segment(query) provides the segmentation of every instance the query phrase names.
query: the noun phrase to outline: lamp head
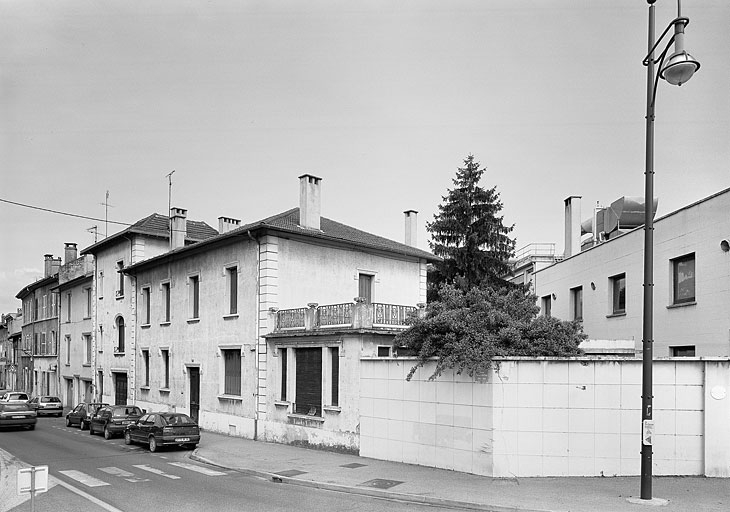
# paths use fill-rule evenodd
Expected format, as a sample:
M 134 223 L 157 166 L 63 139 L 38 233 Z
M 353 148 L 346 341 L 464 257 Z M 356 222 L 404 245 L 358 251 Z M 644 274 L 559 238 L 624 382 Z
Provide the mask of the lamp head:
M 661 70 L 659 74 L 662 79 L 664 79 L 671 84 L 680 86 L 689 80 L 700 67 L 700 63 L 696 60 L 686 51 L 682 50 L 672 54 L 666 64 Z

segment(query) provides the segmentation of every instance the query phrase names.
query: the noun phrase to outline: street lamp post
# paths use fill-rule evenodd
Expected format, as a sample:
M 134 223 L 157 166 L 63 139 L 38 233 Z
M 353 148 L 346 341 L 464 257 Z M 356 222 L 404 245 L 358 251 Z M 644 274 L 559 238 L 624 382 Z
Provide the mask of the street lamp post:
M 680 86 L 688 80 L 701 65 L 684 50 L 684 29 L 689 22 L 688 18 L 681 17 L 681 4 L 678 0 L 678 15 L 667 27 L 659 38 L 655 41 L 654 27 L 655 23 L 655 0 L 647 0 L 649 7 L 648 53 L 643 63 L 647 68 L 646 156 L 645 181 L 644 265 L 642 367 L 642 437 L 641 460 L 641 500 L 652 500 L 652 482 L 653 386 L 653 248 L 654 182 L 654 127 L 656 91 L 659 77 L 672 84 Z M 654 52 L 673 26 L 674 32 L 661 54 L 655 60 Z M 675 46 L 675 51 L 664 66 L 665 57 L 673 41 Z M 655 77 L 655 63 L 659 63 L 660 75 Z

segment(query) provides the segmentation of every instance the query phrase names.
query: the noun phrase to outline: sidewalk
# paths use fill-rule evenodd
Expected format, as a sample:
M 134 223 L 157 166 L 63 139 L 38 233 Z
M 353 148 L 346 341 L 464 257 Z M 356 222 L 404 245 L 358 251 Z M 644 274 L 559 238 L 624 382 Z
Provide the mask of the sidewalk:
M 675 512 L 727 512 L 730 508 L 730 480 L 698 477 L 658 477 L 653 479 L 653 497 L 669 501 L 663 506 L 655 506 L 649 503 L 633 504 L 627 498 L 640 496 L 640 477 L 587 478 L 575 477 L 498 479 L 445 470 L 379 460 L 278 444 L 268 443 L 206 432 L 200 445 L 190 457 L 196 460 L 278 482 L 401 500 L 439 506 L 499 512 L 516 511 L 541 512 L 611 512 L 640 511 Z

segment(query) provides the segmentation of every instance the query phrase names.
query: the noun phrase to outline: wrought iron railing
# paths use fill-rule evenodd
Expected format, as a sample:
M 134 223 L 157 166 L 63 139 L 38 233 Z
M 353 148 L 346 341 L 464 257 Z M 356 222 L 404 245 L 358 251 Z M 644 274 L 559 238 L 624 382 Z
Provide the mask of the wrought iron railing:
M 403 326 L 407 325 L 407 320 L 410 315 L 415 314 L 417 307 L 379 303 L 373 303 L 374 311 L 373 323 L 376 324 L 394 326 Z
M 322 327 L 331 326 L 352 325 L 352 303 L 343 303 L 341 304 L 327 305 L 319 306 L 317 309 L 317 325 Z
M 305 328 L 305 314 L 308 308 L 298 308 L 296 309 L 286 309 L 277 311 L 277 329 L 284 329 Z

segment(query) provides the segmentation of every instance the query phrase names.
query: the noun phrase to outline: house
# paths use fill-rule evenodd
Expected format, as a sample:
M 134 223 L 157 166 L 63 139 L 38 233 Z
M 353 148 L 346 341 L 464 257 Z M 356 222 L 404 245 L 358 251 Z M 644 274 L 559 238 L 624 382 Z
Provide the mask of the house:
M 654 356 L 730 356 L 730 314 L 730 206 L 730 189 L 725 189 L 655 220 L 653 253 L 654 309 Z M 642 343 L 644 259 L 643 198 L 622 198 L 595 214 L 596 221 L 582 223 L 584 232 L 592 233 L 591 238 L 581 243 L 581 222 L 566 220 L 566 226 L 574 226 L 565 235 L 575 241 L 572 245 L 584 248 L 567 255 L 565 259 L 534 274 L 535 292 L 541 302 L 542 311 L 563 319 L 581 321 L 588 337 L 595 340 L 625 340 L 633 343 L 633 348 L 638 351 Z
M 18 371 L 20 360 L 20 349 L 22 337 L 22 326 L 23 320 L 21 307 L 16 313 L 11 313 L 3 315 L 2 319 L 4 348 L 0 353 L 0 357 L 4 358 L 4 364 L 2 367 L 3 374 L 0 378 L 0 388 L 13 390 L 22 388 L 18 380 L 18 375 L 23 375 Z
M 59 394 L 65 407 L 73 407 L 81 402 L 90 402 L 93 397 L 93 382 L 95 377 L 92 366 L 92 317 L 94 297 L 93 288 L 94 265 L 93 258 L 89 255 L 78 257 L 77 244 L 68 242 L 65 247 L 65 263 L 60 267 L 58 275 L 58 285 L 54 290 L 59 294 L 59 333 L 58 362 L 60 382 Z
M 299 177 L 300 207 L 245 225 L 230 217 L 219 217 L 219 235 L 193 245 L 176 249 L 125 267 L 137 304 L 135 400 L 140 406 L 155 409 L 163 407 L 191 414 L 205 429 L 253 438 L 305 444 L 317 444 L 356 452 L 357 448 L 359 385 L 357 366 L 361 357 L 375 357 L 389 342 L 410 311 L 426 301 L 426 265 L 436 257 L 415 247 L 415 211 L 404 212 L 410 244 L 392 241 L 320 216 L 321 178 L 306 174 Z
M 22 338 L 17 380 L 22 390 L 34 394 L 57 394 L 57 345 L 58 323 L 58 296 L 54 289 L 58 282 L 58 270 L 61 264 L 61 258 L 55 258 L 50 254 L 46 254 L 44 264 L 44 277 L 28 285 L 16 294 L 16 298 L 21 299 L 23 312 Z
M 117 404 L 125 404 L 134 400 L 133 387 L 129 382 L 134 382 L 134 359 L 137 304 L 132 280 L 121 271 L 126 267 L 168 251 L 173 247 L 181 247 L 187 244 L 192 244 L 218 234 L 213 228 L 201 221 L 186 221 L 187 210 L 174 209 L 170 218 L 157 214 L 153 214 L 81 251 L 81 255 L 93 257 L 93 295 L 91 301 L 91 360 L 89 368 L 95 373 L 92 388 L 94 399 Z

